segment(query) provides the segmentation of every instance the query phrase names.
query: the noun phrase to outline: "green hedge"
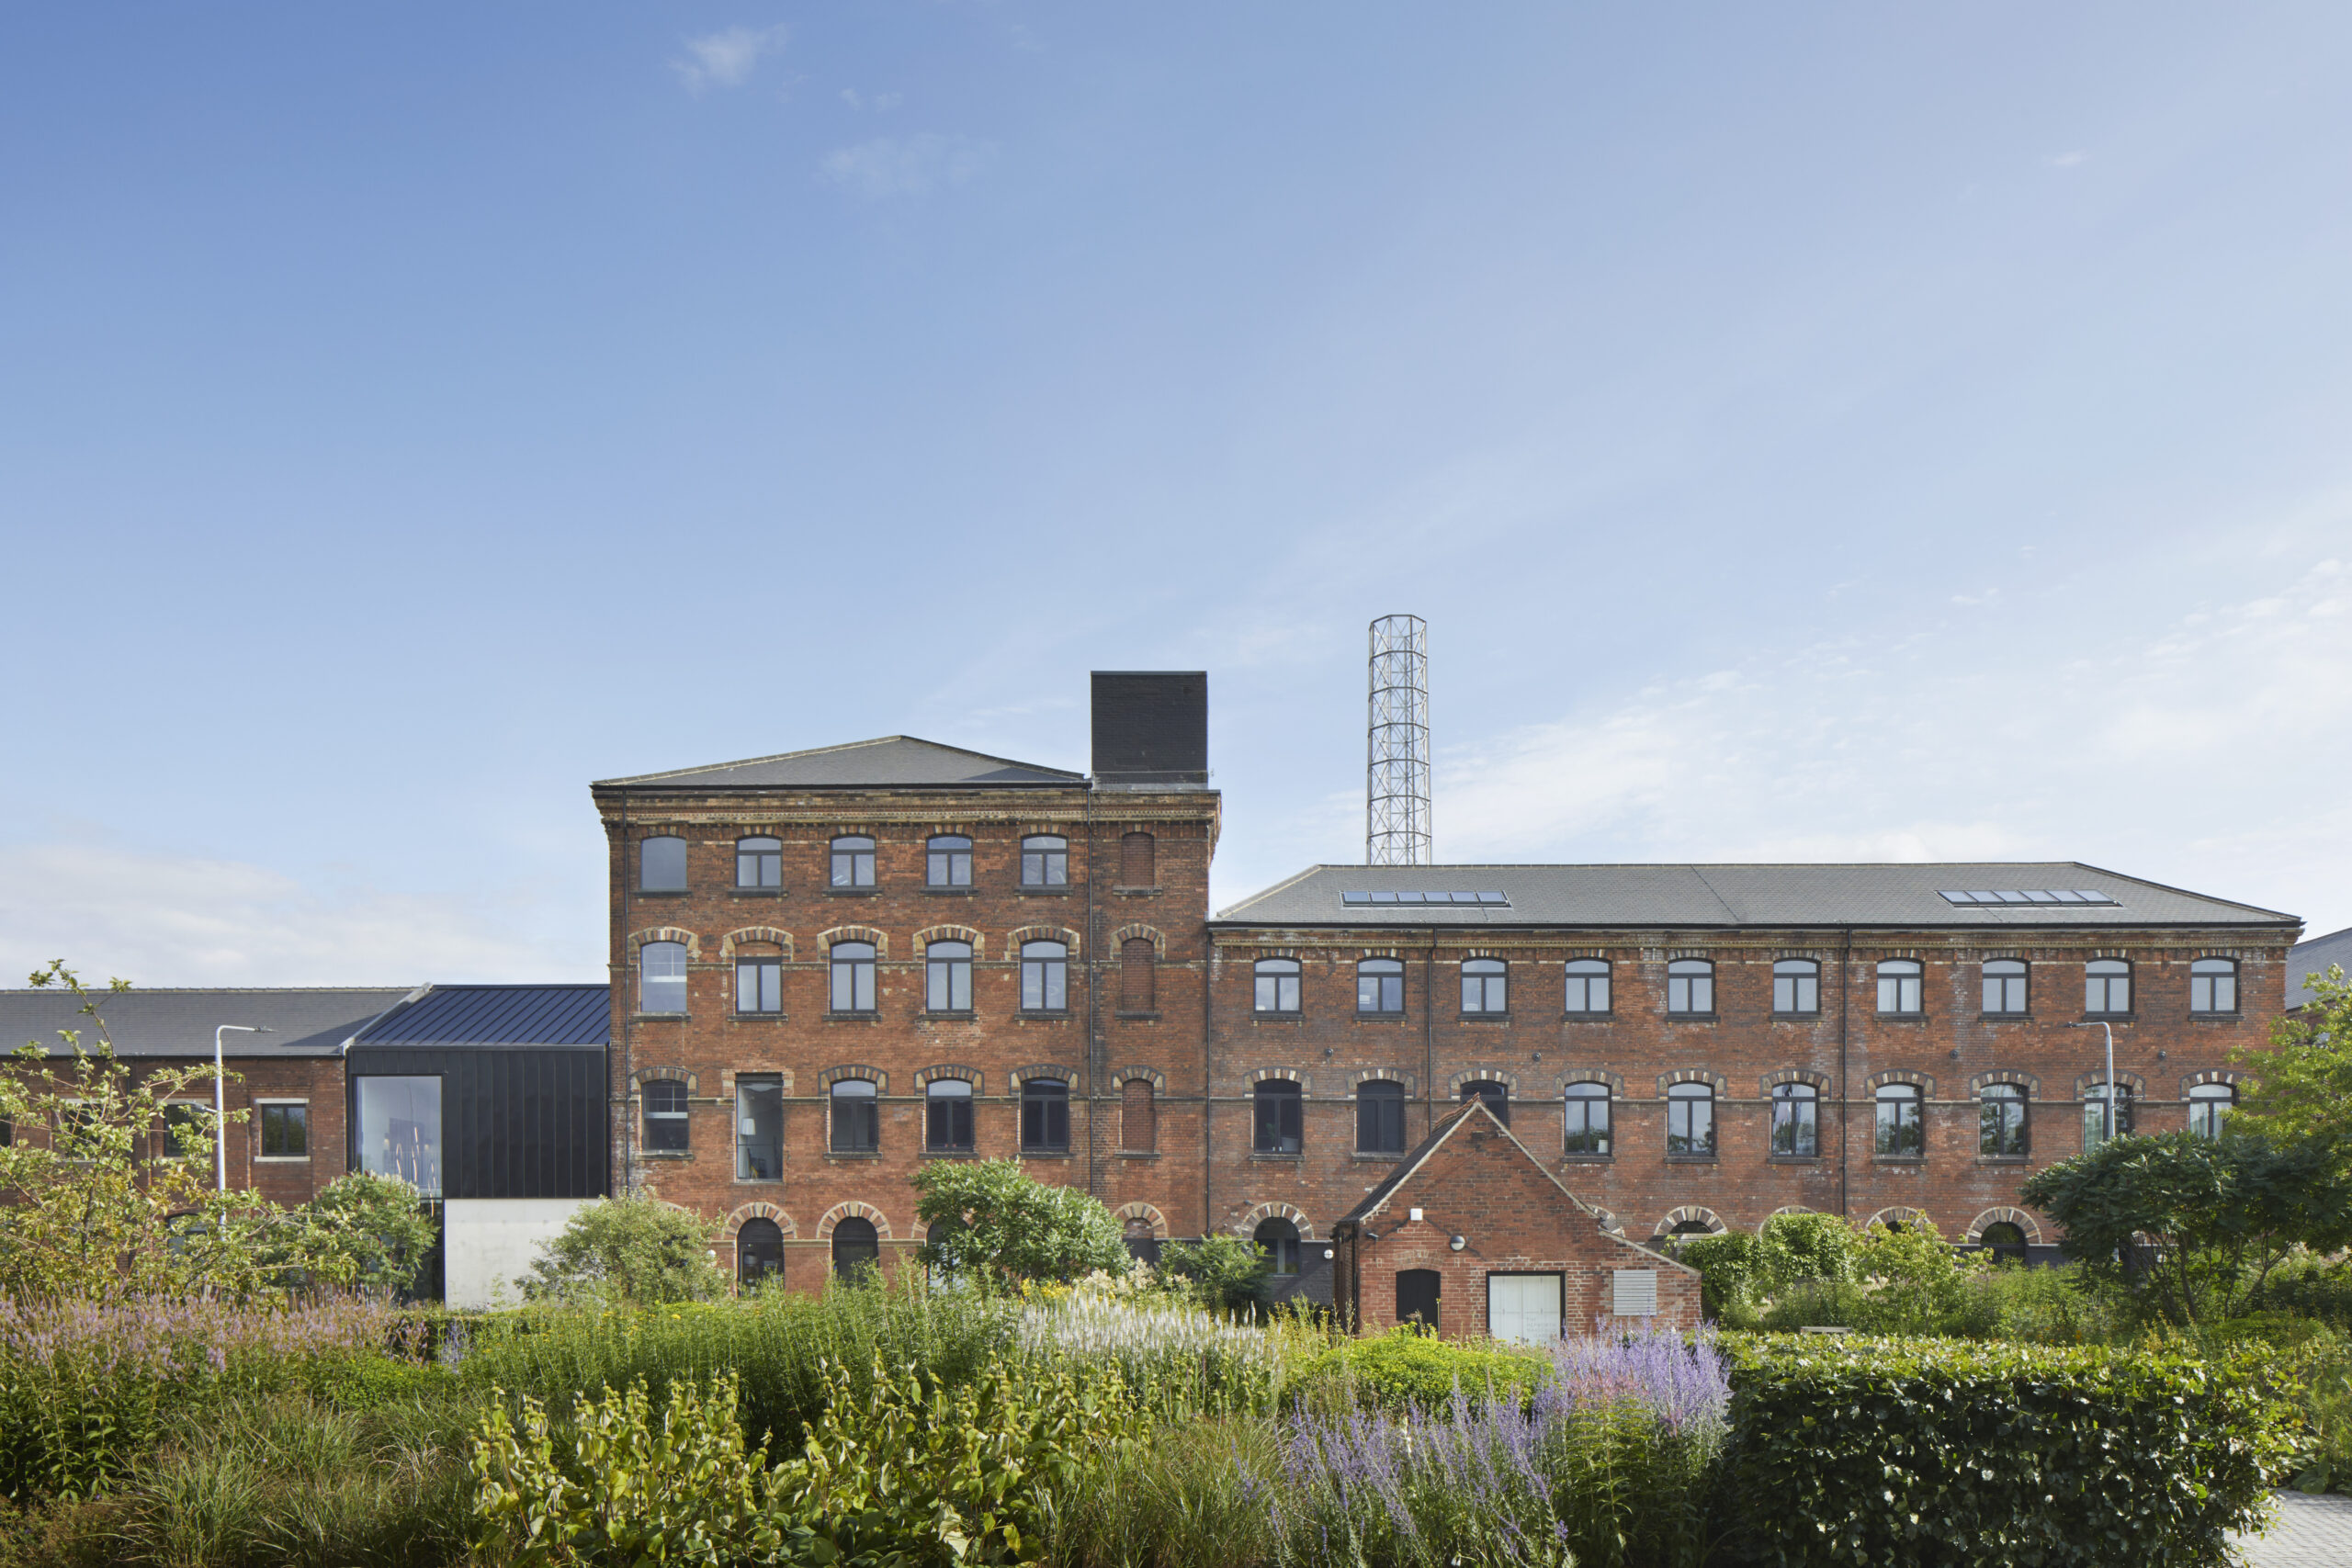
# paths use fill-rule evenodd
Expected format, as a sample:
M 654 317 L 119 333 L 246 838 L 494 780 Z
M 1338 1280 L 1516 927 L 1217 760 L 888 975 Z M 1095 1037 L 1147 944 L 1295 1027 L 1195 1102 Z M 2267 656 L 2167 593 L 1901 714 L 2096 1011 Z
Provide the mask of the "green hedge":
M 2292 1467 L 2298 1416 L 2278 1394 L 2274 1353 L 2254 1345 L 2211 1359 L 2176 1350 L 2040 1347 L 1932 1340 L 1763 1336 L 1733 1339 L 1732 1485 L 1737 1540 L 1750 1561 L 1778 1565 L 1844 1563 L 2082 1565 L 2209 1564 L 2223 1561 L 2224 1532 L 2255 1525 L 2267 1506 L 2267 1484 Z
M 1524 1400 L 1547 1371 L 1549 1363 L 1536 1353 L 1508 1348 L 1487 1342 L 1457 1342 L 1440 1339 L 1411 1327 L 1399 1327 L 1379 1337 L 1340 1342 L 1309 1359 L 1296 1374 L 1285 1397 L 1294 1404 L 1345 1388 L 1358 1400 L 1398 1412 L 1409 1406 L 1441 1410 L 1452 1400 L 1456 1384 L 1475 1401 L 1484 1403 L 1489 1389 Z

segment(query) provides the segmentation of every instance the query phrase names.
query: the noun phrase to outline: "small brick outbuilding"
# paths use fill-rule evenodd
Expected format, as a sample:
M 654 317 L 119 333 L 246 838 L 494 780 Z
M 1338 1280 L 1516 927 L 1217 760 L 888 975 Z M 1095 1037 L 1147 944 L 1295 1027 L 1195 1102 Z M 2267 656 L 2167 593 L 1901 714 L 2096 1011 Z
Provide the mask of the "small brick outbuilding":
M 1417 1317 L 1447 1337 L 1491 1337 L 1537 1342 L 1611 1326 L 1648 1323 L 1688 1330 L 1701 1324 L 1699 1275 L 1608 1230 L 1605 1216 L 1573 1195 L 1481 1100 L 1474 1100 L 1440 1122 L 1356 1207 L 1332 1225 L 1334 1306 L 1342 1320 L 1360 1332 L 1377 1332 Z

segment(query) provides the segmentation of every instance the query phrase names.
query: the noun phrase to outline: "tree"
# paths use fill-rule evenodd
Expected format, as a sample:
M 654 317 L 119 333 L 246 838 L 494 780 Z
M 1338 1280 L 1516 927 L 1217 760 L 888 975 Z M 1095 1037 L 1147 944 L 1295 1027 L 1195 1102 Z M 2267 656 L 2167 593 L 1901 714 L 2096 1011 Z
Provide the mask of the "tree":
M 2218 1140 L 2186 1132 L 2120 1138 L 2035 1174 L 2022 1188 L 2023 1200 L 2050 1214 L 2063 1228 L 2062 1248 L 2091 1273 L 2119 1281 L 2148 1314 L 2186 1326 L 2239 1314 L 2271 1270 L 2298 1242 L 2328 1252 L 2352 1243 L 2352 1188 L 2343 1180 L 2336 1148 L 2320 1136 L 2280 1141 L 2261 1131 L 2235 1128 Z
M 1267 1250 L 1250 1239 L 1222 1234 L 1208 1235 L 1196 1242 L 1167 1242 L 1162 1248 L 1158 1271 L 1206 1309 L 1239 1312 L 1253 1305 L 1264 1297 L 1264 1281 L 1272 1261 Z
M 1841 1216 L 1815 1213 L 1778 1213 L 1767 1219 L 1760 1230 L 1754 1269 L 1758 1286 L 1768 1294 L 1804 1280 L 1850 1281 L 1856 1275 L 1856 1232 Z
M 2256 1083 L 2244 1089 L 2233 1123 L 2259 1130 L 2278 1140 L 2315 1139 L 2337 1150 L 2352 1150 L 2352 985 L 2341 966 L 2332 964 L 2325 974 L 2310 976 L 2314 999 L 2300 1010 L 2273 1021 L 2267 1050 L 2241 1047 L 2233 1053 L 2233 1062 L 2255 1072 Z
M 277 1263 L 304 1283 L 365 1291 L 407 1292 L 438 1238 L 417 1188 L 394 1176 L 362 1171 L 350 1173 L 331 1182 L 306 1207 L 279 1218 L 270 1235 Z
M 541 1255 L 516 1283 L 527 1299 L 545 1299 L 608 1292 L 638 1303 L 710 1300 L 724 1293 L 727 1282 L 709 1256 L 718 1225 L 683 1208 L 646 1195 L 632 1195 L 587 1202 L 576 1210 L 560 1235 L 540 1245 Z
M 922 1262 L 936 1271 L 1000 1282 L 1067 1281 L 1098 1271 L 1122 1276 L 1133 1266 L 1116 1216 L 1081 1189 L 1037 1182 L 1014 1160 L 930 1163 L 915 1175 L 917 1219 L 939 1236 L 920 1249 Z

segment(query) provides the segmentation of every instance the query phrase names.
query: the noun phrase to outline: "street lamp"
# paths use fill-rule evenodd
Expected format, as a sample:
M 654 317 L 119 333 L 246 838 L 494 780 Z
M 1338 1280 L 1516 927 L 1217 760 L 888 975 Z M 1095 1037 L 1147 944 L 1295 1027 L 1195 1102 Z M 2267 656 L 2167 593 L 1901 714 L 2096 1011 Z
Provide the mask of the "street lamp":
M 218 1190 L 227 1191 L 225 1141 L 225 1070 L 223 1035 L 228 1032 L 275 1033 L 274 1030 L 264 1027 L 223 1024 L 216 1028 L 216 1045 L 215 1057 L 216 1164 Z
M 2101 1143 L 2118 1134 L 2117 1102 L 2112 1031 L 2111 1024 L 2105 1022 L 2080 1021 L 2068 1026 L 2077 1028 L 2100 1027 L 2106 1033 L 2106 1119 Z

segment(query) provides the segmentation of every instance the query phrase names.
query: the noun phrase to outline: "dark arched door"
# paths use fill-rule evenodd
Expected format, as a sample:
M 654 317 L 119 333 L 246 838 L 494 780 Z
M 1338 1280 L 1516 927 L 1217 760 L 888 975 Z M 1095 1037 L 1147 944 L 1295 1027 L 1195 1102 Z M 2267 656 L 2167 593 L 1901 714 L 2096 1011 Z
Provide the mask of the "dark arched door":
M 878 1235 L 872 1222 L 861 1217 L 850 1217 L 838 1222 L 832 1233 L 831 1243 L 833 1266 L 836 1276 L 846 1280 L 854 1280 L 870 1276 L 878 1267 Z
M 757 1216 L 746 1222 L 739 1231 L 736 1243 L 739 1285 L 747 1292 L 765 1281 L 782 1280 L 784 1268 L 783 1232 L 775 1221 Z
M 1419 1322 L 1434 1333 L 1440 1330 L 1440 1303 L 1442 1275 L 1435 1269 L 1401 1270 L 1396 1277 L 1396 1314 L 1398 1324 Z

